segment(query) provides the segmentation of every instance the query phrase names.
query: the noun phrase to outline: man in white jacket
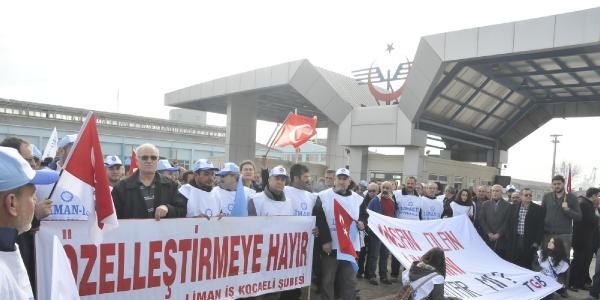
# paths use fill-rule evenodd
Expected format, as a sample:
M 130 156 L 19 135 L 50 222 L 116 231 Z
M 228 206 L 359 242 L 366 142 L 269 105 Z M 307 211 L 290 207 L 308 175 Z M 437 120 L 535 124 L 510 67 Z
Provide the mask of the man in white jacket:
M 0 293 L 3 299 L 34 299 L 33 291 L 16 242 L 17 235 L 30 230 L 36 201 L 35 194 L 35 184 L 50 184 L 58 181 L 58 173 L 48 171 L 34 171 L 26 160 L 22 158 L 18 151 L 12 148 L 0 147 Z

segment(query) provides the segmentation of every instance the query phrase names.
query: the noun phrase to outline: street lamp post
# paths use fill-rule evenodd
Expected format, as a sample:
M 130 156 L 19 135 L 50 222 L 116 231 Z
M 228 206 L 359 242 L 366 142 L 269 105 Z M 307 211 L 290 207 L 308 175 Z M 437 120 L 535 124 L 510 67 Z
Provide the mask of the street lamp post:
M 556 152 L 557 144 L 561 142 L 558 139 L 558 137 L 563 136 L 559 134 L 552 134 L 551 137 L 553 137 L 553 140 L 551 141 L 554 145 L 553 161 L 552 168 L 552 176 L 553 178 L 556 173 L 555 165 L 556 157 Z

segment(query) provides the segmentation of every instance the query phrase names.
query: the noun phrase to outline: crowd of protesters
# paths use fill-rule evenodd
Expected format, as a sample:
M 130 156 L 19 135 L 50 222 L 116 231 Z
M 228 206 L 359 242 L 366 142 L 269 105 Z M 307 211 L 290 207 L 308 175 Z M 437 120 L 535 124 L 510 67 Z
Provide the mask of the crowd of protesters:
M 426 276 L 436 284 L 423 285 L 418 295 L 429 295 L 429 299 L 442 299 L 444 274 L 443 255 L 434 250 L 403 272 L 401 265 L 368 227 L 368 209 L 389 217 L 418 221 L 467 216 L 485 243 L 500 257 L 524 268 L 540 271 L 564 284 L 558 294 L 566 298 L 568 290 L 588 289 L 591 299 L 597 299 L 600 291 L 599 266 L 592 279 L 588 271 L 594 254 L 599 255 L 599 188 L 590 188 L 580 197 L 565 191 L 565 178 L 559 175 L 552 177 L 552 191 L 546 194 L 540 204 L 533 203 L 531 189 L 506 189 L 499 185 L 474 187 L 458 190 L 452 186 L 443 187 L 437 182 L 420 182 L 416 177 L 408 177 L 403 181 L 354 181 L 347 168 L 327 170 L 322 178 L 314 182 L 307 166 L 295 163 L 288 171 L 284 166 L 267 166 L 267 159 L 263 157 L 258 168 L 252 160 L 225 163 L 222 168 L 217 168 L 206 157 L 196 160 L 189 170 L 162 157 L 157 146 L 145 143 L 136 148 L 137 169 L 129 171 L 117 155 L 108 155 L 103 159 L 118 219 L 141 218 L 181 218 L 185 217 L 222 218 L 232 215 L 239 179 L 242 183 L 249 216 L 316 216 L 313 280 L 322 299 L 355 299 L 357 295 L 357 280 L 365 279 L 373 285 L 415 282 L 433 272 L 439 276 Z M 52 201 L 48 199 L 50 188 L 64 165 L 77 135 L 67 135 L 60 139 L 55 159 L 42 160 L 40 150 L 22 139 L 13 136 L 1 142 L 0 214 L 0 270 L 17 270 L 15 293 L 30 290 L 35 284 L 35 271 L 33 236 L 41 220 L 51 214 Z M 356 222 L 360 237 L 352 242 L 358 254 L 359 271 L 355 272 L 350 263 L 335 259 L 339 245 L 334 220 L 334 196 Z M 300 299 L 300 289 L 280 293 L 280 299 Z M 1 255 L 8 254 L 13 260 L 16 254 L 21 255 L 24 267 L 14 268 L 15 262 Z M 21 202 L 30 206 L 27 210 Z

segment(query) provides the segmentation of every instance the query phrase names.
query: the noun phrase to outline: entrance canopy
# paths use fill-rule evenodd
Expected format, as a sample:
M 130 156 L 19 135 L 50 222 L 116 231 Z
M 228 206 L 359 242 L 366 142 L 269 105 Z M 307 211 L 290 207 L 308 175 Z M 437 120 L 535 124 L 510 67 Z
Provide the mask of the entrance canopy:
M 580 117 L 600 115 L 600 7 L 582 11 L 510 23 L 451 32 L 424 37 L 421 41 L 407 85 L 412 92 L 402 99 L 400 106 L 405 113 L 415 106 L 413 122 L 417 128 L 440 135 L 451 148 L 460 149 L 478 148 L 506 150 L 554 117 Z
M 326 125 L 329 120 L 338 125 L 353 108 L 363 106 L 378 105 L 370 95 L 367 87 L 358 85 L 354 79 L 343 75 L 314 66 L 307 60 L 299 60 L 217 79 L 178 90 L 165 95 L 165 105 L 218 113 L 227 114 L 227 101 L 242 102 L 256 99 L 257 113 L 257 119 L 281 123 L 288 113 L 297 109 L 298 113 L 307 116 L 317 116 L 321 127 Z

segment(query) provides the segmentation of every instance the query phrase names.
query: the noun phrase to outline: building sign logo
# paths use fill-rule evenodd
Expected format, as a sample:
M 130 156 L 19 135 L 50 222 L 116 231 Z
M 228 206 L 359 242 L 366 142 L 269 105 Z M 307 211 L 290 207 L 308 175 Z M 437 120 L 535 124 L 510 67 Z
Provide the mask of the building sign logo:
M 396 57 L 392 55 L 392 51 L 395 50 L 393 42 L 392 44 L 388 44 L 383 57 L 374 61 L 369 68 L 352 71 L 355 78 L 361 85 L 367 84 L 369 91 L 379 106 L 383 102 L 387 104 L 398 104 L 399 99 L 404 92 L 406 79 L 413 64 L 406 57 L 405 62 L 398 63 Z

